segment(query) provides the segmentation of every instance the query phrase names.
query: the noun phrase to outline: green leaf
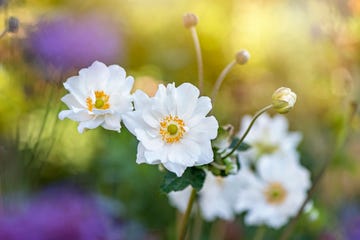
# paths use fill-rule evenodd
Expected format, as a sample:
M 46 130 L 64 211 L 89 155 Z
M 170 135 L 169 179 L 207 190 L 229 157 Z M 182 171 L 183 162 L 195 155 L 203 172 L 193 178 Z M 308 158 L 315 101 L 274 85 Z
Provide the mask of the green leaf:
M 168 193 L 172 191 L 179 191 L 184 189 L 188 186 L 190 185 L 199 192 L 202 187 L 206 176 L 206 175 L 205 171 L 199 168 L 193 167 L 191 168 L 187 168 L 181 177 L 177 177 L 176 174 L 175 174 L 171 172 L 167 172 L 164 177 L 163 183 L 160 187 L 163 192 Z
M 237 151 L 245 151 L 249 149 L 250 148 L 252 147 L 248 144 L 244 142 L 243 141 L 237 149 Z M 229 148 L 234 148 L 238 142 L 239 140 L 238 138 L 234 138 Z

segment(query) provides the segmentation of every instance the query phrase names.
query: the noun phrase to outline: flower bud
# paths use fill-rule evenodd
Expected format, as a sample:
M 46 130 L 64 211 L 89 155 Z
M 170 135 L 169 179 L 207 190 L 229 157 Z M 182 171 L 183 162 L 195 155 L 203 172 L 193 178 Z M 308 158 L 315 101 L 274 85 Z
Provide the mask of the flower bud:
M 9 17 L 9 19 L 7 21 L 7 31 L 12 33 L 16 33 L 18 31 L 19 27 L 19 22 L 18 18 L 14 17 Z
M 283 114 L 288 112 L 294 107 L 296 100 L 297 97 L 295 93 L 290 90 L 292 89 L 284 87 L 281 87 L 275 91 L 272 96 L 272 105 L 273 107 L 278 113 Z
M 235 55 L 235 59 L 238 64 L 243 65 L 247 63 L 250 58 L 250 53 L 246 50 L 242 50 L 240 51 Z
M 196 26 L 198 22 L 198 18 L 195 14 L 191 13 L 186 13 L 183 17 L 183 21 L 184 25 L 186 28 L 190 28 Z

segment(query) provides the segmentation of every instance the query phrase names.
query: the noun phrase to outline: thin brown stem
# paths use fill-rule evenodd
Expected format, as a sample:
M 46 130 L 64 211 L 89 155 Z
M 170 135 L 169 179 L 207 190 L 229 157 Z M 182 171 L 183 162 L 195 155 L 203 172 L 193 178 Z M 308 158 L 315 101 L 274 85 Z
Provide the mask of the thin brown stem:
M 228 73 L 229 73 L 232 68 L 236 65 L 236 61 L 234 60 L 233 60 L 225 67 L 217 79 L 214 85 L 211 96 L 212 102 L 214 104 L 216 96 L 218 93 L 223 81 Z
M 203 81 L 204 76 L 203 71 L 203 63 L 201 50 L 200 43 L 197 32 L 195 27 L 191 27 L 190 30 L 194 44 L 195 49 L 196 53 L 198 68 L 198 86 L 200 91 L 200 95 L 203 91 L 204 85 L 204 79 Z

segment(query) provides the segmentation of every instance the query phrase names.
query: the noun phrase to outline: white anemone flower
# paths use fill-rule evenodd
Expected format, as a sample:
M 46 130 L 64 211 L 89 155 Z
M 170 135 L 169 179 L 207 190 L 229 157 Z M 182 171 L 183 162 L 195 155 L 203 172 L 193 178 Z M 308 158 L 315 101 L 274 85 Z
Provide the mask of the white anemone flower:
M 307 191 L 311 185 L 310 180 L 310 176 L 309 171 L 295 161 L 289 161 L 288 164 L 284 164 L 284 161 L 275 161 L 269 157 L 265 156 L 257 161 L 257 175 L 247 169 L 239 170 L 243 180 L 235 207 L 237 212 L 247 211 L 244 222 L 248 225 L 266 225 L 276 229 L 286 224 L 291 217 L 295 216 L 302 204 L 306 198 Z
M 288 120 L 282 115 L 276 115 L 272 118 L 267 114 L 265 113 L 256 120 L 245 140 L 251 147 L 246 151 L 240 152 L 239 155 L 241 162 L 246 165 L 250 162 L 254 162 L 262 156 L 270 156 L 279 159 L 283 159 L 288 160 L 287 155 L 298 155 L 297 148 L 302 137 L 301 132 L 288 132 Z M 242 136 L 249 125 L 252 119 L 250 116 L 246 116 L 242 119 L 241 128 L 237 136 Z M 297 159 L 297 157 L 290 157 L 290 159 Z
M 203 188 L 199 191 L 198 196 L 198 202 L 202 217 L 208 221 L 212 221 L 218 218 L 226 220 L 233 220 L 235 216 L 235 203 L 239 192 L 238 189 L 238 178 L 234 175 L 230 175 L 226 177 L 219 177 L 215 176 L 208 171 L 204 184 Z M 191 191 L 191 187 L 187 187 L 187 188 L 181 191 L 173 192 L 169 193 L 168 196 L 171 204 L 175 207 L 181 212 L 185 212 L 187 204 Z
M 130 92 L 132 88 L 134 80 L 131 76 L 126 77 L 126 73 L 124 69 L 117 65 L 113 65 L 107 66 L 101 62 L 95 61 L 90 67 L 81 69 L 78 76 L 73 76 L 67 79 L 63 86 L 70 92 L 61 99 L 68 107 L 70 110 L 64 110 L 59 113 L 59 118 L 62 120 L 66 118 L 79 122 L 78 130 L 81 134 L 85 129 L 93 129 L 100 126 L 106 129 L 120 132 L 122 114 L 133 110 L 132 99 Z
M 213 153 L 210 140 L 215 138 L 217 134 L 218 123 L 214 116 L 206 116 L 212 108 L 210 97 L 199 97 L 199 91 L 193 84 L 185 83 L 176 88 L 174 84 L 160 85 L 154 97 L 150 98 L 143 92 L 139 90 L 134 93 L 134 101 L 135 111 L 129 113 L 124 116 L 124 122 L 129 131 L 136 136 L 139 141 L 137 157 L 137 163 L 162 164 L 165 168 L 179 176 L 181 176 L 187 167 L 197 166 L 207 164 L 213 161 Z

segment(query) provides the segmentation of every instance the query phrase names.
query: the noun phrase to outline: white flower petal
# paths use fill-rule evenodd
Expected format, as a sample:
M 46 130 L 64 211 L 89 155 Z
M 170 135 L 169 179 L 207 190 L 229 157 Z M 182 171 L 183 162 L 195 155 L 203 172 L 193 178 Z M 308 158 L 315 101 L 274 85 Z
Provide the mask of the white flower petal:
M 93 129 L 99 126 L 103 123 L 104 119 L 98 118 L 90 120 L 86 121 L 83 121 L 79 123 L 78 129 L 79 133 L 84 133 L 82 132 L 86 129 Z
M 164 146 L 164 142 L 158 137 L 152 137 L 143 130 L 138 128 L 136 128 L 135 131 L 135 135 L 136 135 L 138 140 L 142 143 L 145 148 L 148 149 L 157 150 Z
M 183 118 L 185 118 L 185 119 L 189 117 L 193 114 L 195 107 L 196 109 L 198 98 L 200 93 L 198 89 L 193 85 L 189 83 L 182 83 L 176 90 L 177 111 L 177 114 Z
M 164 167 L 170 171 L 174 173 L 179 177 L 183 174 L 187 167 L 187 166 L 182 165 L 168 161 L 168 162 L 163 163 Z
M 133 95 L 135 109 L 136 111 L 140 111 L 148 106 L 149 106 L 150 102 L 150 98 L 144 92 L 140 90 L 137 90 Z
M 149 164 L 157 164 L 163 161 L 165 160 L 163 159 L 167 159 L 167 151 L 148 151 L 144 150 L 144 152 L 145 162 Z
M 106 65 L 103 63 L 96 61 L 90 66 L 91 67 L 81 69 L 79 72 L 79 79 L 80 81 L 84 81 L 89 92 L 92 90 L 102 90 L 106 89 L 106 88 L 110 74 L 108 69 Z
M 66 118 L 68 118 L 74 121 L 86 121 L 90 120 L 95 117 L 93 116 L 92 116 L 87 112 L 89 111 L 84 110 L 76 112 L 72 110 L 64 110 L 60 112 L 58 117 L 62 120 Z
M 107 115 L 105 116 L 105 120 L 103 124 L 102 123 L 102 127 L 106 129 L 120 132 L 121 126 L 120 121 L 121 123 L 121 117 L 119 115 L 115 115 L 115 114 L 113 115 Z
M 135 111 L 133 112 L 129 112 L 123 115 L 122 118 L 125 125 L 128 130 L 134 135 L 136 135 L 135 130 L 137 128 L 145 129 L 148 128 L 148 125 L 144 122 L 142 117 L 140 116 L 141 114 L 141 112 Z
M 81 109 L 82 108 L 87 107 L 85 106 L 80 102 L 71 94 L 66 94 L 65 96 L 61 98 L 61 101 L 65 103 L 70 109 L 77 108 Z

